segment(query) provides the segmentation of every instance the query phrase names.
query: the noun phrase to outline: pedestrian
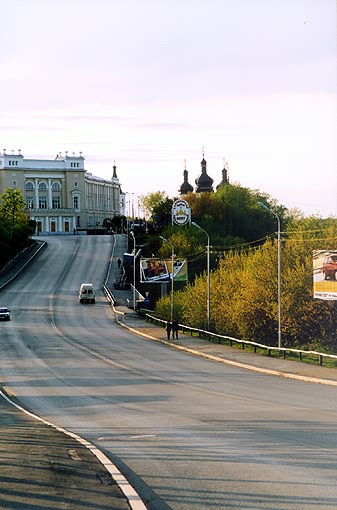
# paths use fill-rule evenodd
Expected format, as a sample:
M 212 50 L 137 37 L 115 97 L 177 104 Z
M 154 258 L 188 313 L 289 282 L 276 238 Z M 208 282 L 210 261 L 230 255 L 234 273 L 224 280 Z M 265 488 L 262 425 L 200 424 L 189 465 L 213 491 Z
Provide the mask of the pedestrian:
M 170 336 L 172 327 L 172 325 L 170 321 L 167 321 L 166 325 L 167 339 L 170 340 Z
M 179 327 L 178 322 L 177 320 L 173 320 L 172 325 L 172 336 L 173 340 L 174 338 L 178 339 L 178 331 Z
M 118 268 L 122 267 L 121 266 L 121 260 L 119 257 L 117 261 Z

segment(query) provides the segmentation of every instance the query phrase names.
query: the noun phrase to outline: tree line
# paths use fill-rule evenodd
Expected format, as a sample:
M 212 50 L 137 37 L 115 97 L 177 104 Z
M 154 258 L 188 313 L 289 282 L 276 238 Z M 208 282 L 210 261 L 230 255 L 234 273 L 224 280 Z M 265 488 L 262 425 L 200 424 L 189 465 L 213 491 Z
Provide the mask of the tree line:
M 284 347 L 319 350 L 325 352 L 337 352 L 337 326 L 335 301 L 313 299 L 313 250 L 336 250 L 337 240 L 337 220 L 333 217 L 323 219 L 315 215 L 306 217 L 298 210 L 288 210 L 265 194 L 235 185 L 226 185 L 215 193 L 189 194 L 184 197 L 192 209 L 192 219 L 209 233 L 211 248 L 210 295 L 210 316 L 211 330 L 217 333 L 275 346 L 278 338 L 278 259 L 277 226 L 275 216 L 259 206 L 258 202 L 262 202 L 279 216 L 281 224 L 281 281 L 282 343 Z M 188 284 L 174 292 L 174 316 L 179 322 L 192 327 L 207 329 L 208 322 L 207 309 L 208 279 L 206 268 L 205 235 L 194 227 L 172 227 L 169 219 L 163 228 L 164 236 L 174 245 L 176 256 L 185 256 L 193 262 Z M 168 295 L 156 301 L 155 314 L 168 321 L 171 311 L 171 297 Z M 169 256 L 167 243 L 163 243 L 158 251 L 160 256 Z M 198 253 L 201 264 L 196 270 L 194 262 Z M 160 210 L 160 201 L 155 208 Z M 169 201 L 164 195 L 161 200 Z

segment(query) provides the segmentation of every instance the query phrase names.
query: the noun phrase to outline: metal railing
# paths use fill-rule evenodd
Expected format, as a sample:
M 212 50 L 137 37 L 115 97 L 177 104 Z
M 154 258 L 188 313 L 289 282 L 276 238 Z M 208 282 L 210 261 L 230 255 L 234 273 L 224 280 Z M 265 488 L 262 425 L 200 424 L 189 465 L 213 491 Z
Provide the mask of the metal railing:
M 179 328 L 183 333 L 187 333 L 191 336 L 195 335 L 200 338 L 204 338 L 210 341 L 216 340 L 219 344 L 228 345 L 231 347 L 237 345 L 244 349 L 248 346 L 256 353 L 258 350 L 263 352 L 264 350 L 271 358 L 273 353 L 282 354 L 283 359 L 285 359 L 289 356 L 295 357 L 301 361 L 305 361 L 305 359 L 309 357 L 317 359 L 319 365 L 323 366 L 324 359 L 328 359 L 335 360 L 337 365 L 337 355 L 330 354 L 309 350 L 301 350 L 282 347 L 283 348 L 269 346 L 251 341 L 243 340 L 228 336 L 214 333 L 204 330 L 187 326 L 179 323 Z M 167 321 L 154 316 L 148 313 L 145 313 L 145 320 L 165 327 Z

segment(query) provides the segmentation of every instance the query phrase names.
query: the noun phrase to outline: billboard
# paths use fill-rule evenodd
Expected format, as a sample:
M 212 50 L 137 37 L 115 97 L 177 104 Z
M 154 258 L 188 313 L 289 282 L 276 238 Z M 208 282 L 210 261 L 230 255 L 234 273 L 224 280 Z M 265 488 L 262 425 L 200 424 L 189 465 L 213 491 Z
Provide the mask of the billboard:
M 172 259 L 152 258 L 140 258 L 140 278 L 141 282 L 152 283 L 163 283 L 171 281 L 172 275 Z M 177 257 L 174 260 L 173 276 L 175 281 L 187 281 L 187 260 Z
M 314 298 L 326 300 L 337 300 L 337 250 L 330 251 L 328 250 L 317 250 L 313 252 L 313 290 Z

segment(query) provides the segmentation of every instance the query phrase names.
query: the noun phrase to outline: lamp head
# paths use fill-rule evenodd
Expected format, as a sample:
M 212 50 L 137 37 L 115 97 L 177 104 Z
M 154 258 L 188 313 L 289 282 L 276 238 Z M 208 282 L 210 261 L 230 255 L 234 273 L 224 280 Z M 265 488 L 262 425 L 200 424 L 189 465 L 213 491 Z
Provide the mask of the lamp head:
M 258 202 L 258 205 L 265 209 L 266 210 L 270 211 L 270 209 L 262 202 Z

